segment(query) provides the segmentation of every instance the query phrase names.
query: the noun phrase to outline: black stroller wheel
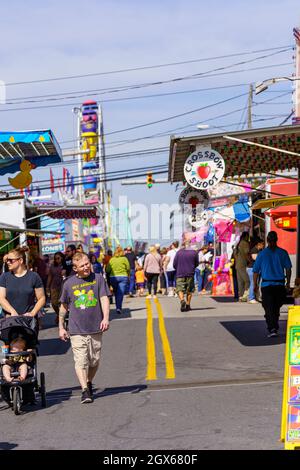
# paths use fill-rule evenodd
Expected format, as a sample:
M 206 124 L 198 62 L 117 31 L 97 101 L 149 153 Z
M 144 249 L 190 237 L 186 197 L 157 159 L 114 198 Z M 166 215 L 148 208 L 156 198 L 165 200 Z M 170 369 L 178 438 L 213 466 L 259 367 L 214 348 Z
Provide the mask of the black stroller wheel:
M 40 389 L 39 389 L 41 397 L 41 403 L 43 408 L 47 407 L 46 406 L 46 393 L 45 380 L 45 376 L 44 372 L 41 372 L 40 375 Z
M 18 387 L 15 387 L 13 390 L 13 410 L 15 414 L 15 415 L 19 415 L 21 410 L 21 402 L 20 391 Z

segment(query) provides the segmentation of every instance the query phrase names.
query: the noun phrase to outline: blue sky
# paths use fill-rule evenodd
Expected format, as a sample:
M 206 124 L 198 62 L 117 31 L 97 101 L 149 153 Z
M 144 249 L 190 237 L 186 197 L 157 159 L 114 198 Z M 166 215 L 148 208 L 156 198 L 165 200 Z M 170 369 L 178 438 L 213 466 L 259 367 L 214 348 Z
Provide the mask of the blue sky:
M 181 0 L 143 2 L 131 0 L 115 1 L 92 0 L 87 3 L 76 1 L 53 1 L 45 3 L 30 1 L 14 1 L 13 11 L 9 2 L 1 5 L 2 18 L 0 36 L 0 79 L 8 83 L 116 70 L 241 53 L 294 44 L 292 28 L 300 24 L 300 6 L 298 0 L 236 1 L 230 0 L 226 2 L 214 0 L 209 2 Z M 250 83 L 276 76 L 290 75 L 294 72 L 293 50 L 285 52 L 226 70 L 237 72 L 232 74 L 188 80 L 119 93 L 107 94 L 93 98 L 103 101 L 104 126 L 107 133 L 189 111 L 247 92 Z M 74 91 L 82 91 L 171 79 L 208 71 L 277 51 L 211 60 L 181 65 L 93 77 L 7 87 L 7 100 Z M 208 120 L 211 126 L 220 126 L 229 130 L 242 129 L 246 115 L 240 111 L 221 119 L 216 116 L 246 107 L 247 95 L 227 103 L 183 117 L 131 131 L 107 136 L 107 154 L 169 146 L 169 135 L 128 143 L 112 144 L 121 140 L 131 140 L 163 132 L 183 135 L 187 132 L 197 134 L 196 123 Z M 70 100 L 16 105 L 0 105 L 0 130 L 15 130 L 51 128 L 61 143 L 75 138 L 75 122 L 71 108 L 84 100 L 75 98 Z M 269 104 L 253 106 L 253 120 L 275 118 L 254 123 L 254 127 L 277 126 L 292 109 L 291 84 L 283 83 L 256 97 L 255 103 L 274 97 Z M 123 186 L 114 182 L 112 195 L 126 194 L 132 202 L 175 202 L 178 196 L 173 185 L 154 186 L 151 190 L 141 186 Z M 112 171 L 168 162 L 168 151 L 158 155 L 108 162 L 107 170 Z M 241 85 L 233 88 L 187 93 L 125 101 L 106 101 L 113 99 L 226 86 Z M 67 104 L 67 106 L 38 109 L 5 111 L 10 108 L 59 104 Z M 39 169 L 33 173 L 35 180 L 49 178 L 49 169 Z M 54 174 L 61 177 L 63 167 L 56 167 Z M 168 132 L 180 126 L 187 126 L 185 130 Z M 0 184 L 6 184 L 8 177 L 2 176 Z M 246 70 L 251 68 L 268 67 L 260 70 Z M 287 96 L 275 98 L 285 91 Z M 73 147 L 70 142 L 61 147 Z

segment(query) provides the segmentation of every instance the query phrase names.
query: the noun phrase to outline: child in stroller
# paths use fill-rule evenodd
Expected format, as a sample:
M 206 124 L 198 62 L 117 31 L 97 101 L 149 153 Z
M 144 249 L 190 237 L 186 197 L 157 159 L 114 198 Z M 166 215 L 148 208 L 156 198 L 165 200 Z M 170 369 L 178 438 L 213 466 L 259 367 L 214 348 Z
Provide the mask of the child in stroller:
M 28 371 L 28 367 L 27 363 L 30 363 L 32 360 L 32 355 L 26 356 L 22 354 L 18 354 L 9 357 L 9 359 L 6 359 L 2 369 L 4 378 L 7 382 L 11 382 L 15 379 L 11 374 L 11 372 L 19 372 L 19 377 L 18 375 L 17 380 L 22 381 L 26 379 Z M 33 351 L 26 349 L 26 343 L 25 339 L 19 336 L 12 340 L 9 349 L 10 353 L 18 353 L 18 352 L 22 353 L 27 350 L 28 351 Z
M 40 375 L 40 385 L 38 384 L 37 373 L 37 354 L 36 347 L 38 343 L 38 324 L 34 317 L 20 315 L 3 318 L 0 322 L 0 339 L 11 346 L 9 353 L 5 353 L 0 366 L 0 381 L 2 398 L 11 406 L 16 414 L 20 413 L 22 404 L 31 403 L 35 403 L 35 396 L 34 391 L 38 391 L 41 396 L 42 407 L 46 406 L 45 376 L 43 372 Z

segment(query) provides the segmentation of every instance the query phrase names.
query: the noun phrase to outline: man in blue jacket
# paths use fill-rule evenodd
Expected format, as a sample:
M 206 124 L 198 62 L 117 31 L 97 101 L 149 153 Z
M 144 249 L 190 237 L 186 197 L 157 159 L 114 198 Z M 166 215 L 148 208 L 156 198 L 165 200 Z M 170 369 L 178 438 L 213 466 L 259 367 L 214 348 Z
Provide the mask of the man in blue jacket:
M 270 231 L 267 237 L 268 246 L 259 253 L 253 267 L 253 273 L 254 289 L 256 293 L 258 289 L 258 281 L 260 276 L 261 280 L 262 304 L 265 311 L 265 317 L 269 333 L 267 337 L 278 337 L 280 309 L 284 302 L 286 294 L 286 288 L 290 289 L 291 270 L 292 266 L 290 258 L 287 251 L 277 246 L 278 237 L 276 231 Z

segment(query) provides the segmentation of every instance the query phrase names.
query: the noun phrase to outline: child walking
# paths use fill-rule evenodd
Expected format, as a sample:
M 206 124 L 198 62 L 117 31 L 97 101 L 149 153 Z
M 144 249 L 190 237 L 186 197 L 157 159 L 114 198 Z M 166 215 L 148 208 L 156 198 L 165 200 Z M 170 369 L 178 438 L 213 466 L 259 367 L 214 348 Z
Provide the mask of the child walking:
M 143 268 L 140 266 L 138 266 L 135 274 L 137 291 L 137 295 L 139 296 L 143 296 L 144 292 L 145 280 L 145 276 Z

